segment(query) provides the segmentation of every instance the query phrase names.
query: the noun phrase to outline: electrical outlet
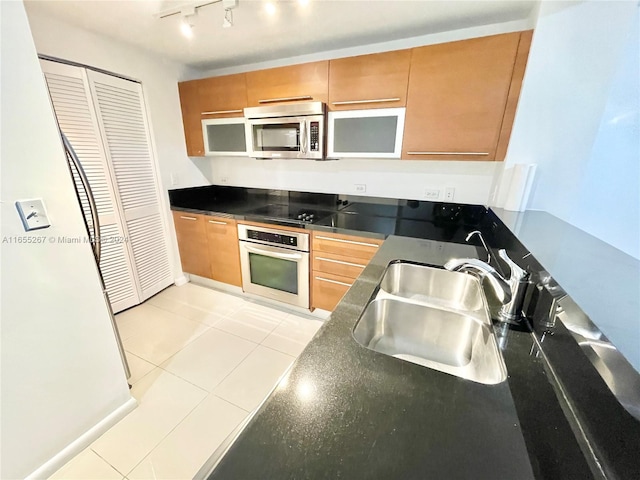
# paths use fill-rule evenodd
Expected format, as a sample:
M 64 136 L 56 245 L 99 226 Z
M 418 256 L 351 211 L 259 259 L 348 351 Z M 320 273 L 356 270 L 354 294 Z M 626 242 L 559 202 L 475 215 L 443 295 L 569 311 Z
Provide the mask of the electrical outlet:
M 228 184 L 229 179 L 227 178 L 229 177 L 224 176 L 222 178 L 221 176 L 220 182 L 223 184 Z
M 439 189 L 427 188 L 424 193 L 427 200 L 438 200 L 440 196 L 440 191 Z
M 179 175 L 176 173 L 171 173 L 170 178 L 172 187 L 173 186 L 177 186 L 179 183 Z
M 453 187 L 447 187 L 445 190 L 445 200 L 448 201 L 453 201 L 454 199 L 455 192 L 455 188 Z
M 365 193 L 366 191 L 366 184 L 356 184 L 354 185 L 355 189 L 355 192 L 358 193 Z

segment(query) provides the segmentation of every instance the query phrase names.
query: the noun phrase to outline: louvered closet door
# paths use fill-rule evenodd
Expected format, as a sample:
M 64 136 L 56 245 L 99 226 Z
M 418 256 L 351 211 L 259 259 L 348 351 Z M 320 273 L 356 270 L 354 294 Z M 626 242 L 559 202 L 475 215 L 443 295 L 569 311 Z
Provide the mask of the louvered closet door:
M 116 200 L 116 193 L 113 188 L 93 105 L 90 98 L 90 91 L 85 71 L 81 68 L 43 60 L 41 63 L 58 122 L 77 154 L 90 183 L 96 202 L 100 224 L 100 237 L 108 241 L 102 243 L 100 267 L 114 313 L 141 303 L 127 243 L 110 242 L 110 239 L 126 237 Z M 87 198 L 77 173 L 73 171 L 74 178 L 83 212 L 92 233 L 91 214 Z
M 109 158 L 125 219 L 140 287 L 142 299 L 146 299 L 173 283 L 168 254 L 167 240 L 159 202 L 159 189 L 152 154 L 141 84 L 92 71 L 87 72 L 99 123 L 106 146 L 106 153 Z

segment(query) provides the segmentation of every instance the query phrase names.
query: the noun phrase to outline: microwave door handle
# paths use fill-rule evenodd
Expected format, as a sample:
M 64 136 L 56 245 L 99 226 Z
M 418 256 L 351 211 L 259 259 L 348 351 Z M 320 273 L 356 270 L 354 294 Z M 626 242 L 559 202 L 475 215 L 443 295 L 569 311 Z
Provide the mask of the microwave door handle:
M 308 121 L 304 118 L 301 122 L 300 127 L 300 154 L 304 156 L 307 152 L 307 128 L 306 122 Z
M 244 248 L 248 251 L 257 254 L 278 258 L 292 260 L 299 260 L 303 258 L 301 254 L 289 254 L 279 253 L 268 251 L 263 250 L 248 245 L 244 245 Z

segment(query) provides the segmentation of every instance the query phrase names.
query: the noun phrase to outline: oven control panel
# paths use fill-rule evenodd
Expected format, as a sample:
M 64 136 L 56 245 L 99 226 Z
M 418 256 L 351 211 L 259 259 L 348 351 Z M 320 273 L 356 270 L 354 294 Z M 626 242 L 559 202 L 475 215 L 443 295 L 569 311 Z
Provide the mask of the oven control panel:
M 260 231 L 251 229 L 247 229 L 247 237 L 251 240 L 255 240 L 271 244 L 275 244 L 284 245 L 292 247 L 298 247 L 298 238 L 295 236 Z

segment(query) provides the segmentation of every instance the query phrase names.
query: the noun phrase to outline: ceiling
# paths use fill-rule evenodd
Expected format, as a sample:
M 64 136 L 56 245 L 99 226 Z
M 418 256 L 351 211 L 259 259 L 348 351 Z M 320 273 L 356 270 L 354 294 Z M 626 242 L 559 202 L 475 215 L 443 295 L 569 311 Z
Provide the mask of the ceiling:
M 214 69 L 247 64 L 440 32 L 488 24 L 527 19 L 537 2 L 525 0 L 475 1 L 389 0 L 383 1 L 353 0 L 240 0 L 233 12 L 234 27 L 222 28 L 224 13 L 222 2 L 199 7 L 196 16 L 192 17 L 193 37 L 188 39 L 180 32 L 181 14 L 160 19 L 157 14 L 171 8 L 194 4 L 196 2 L 154 0 L 117 0 L 113 1 L 71 0 L 64 1 L 26 0 L 27 11 L 57 18 L 71 24 L 136 46 L 195 68 Z M 275 5 L 275 13 L 268 14 L 268 3 Z

